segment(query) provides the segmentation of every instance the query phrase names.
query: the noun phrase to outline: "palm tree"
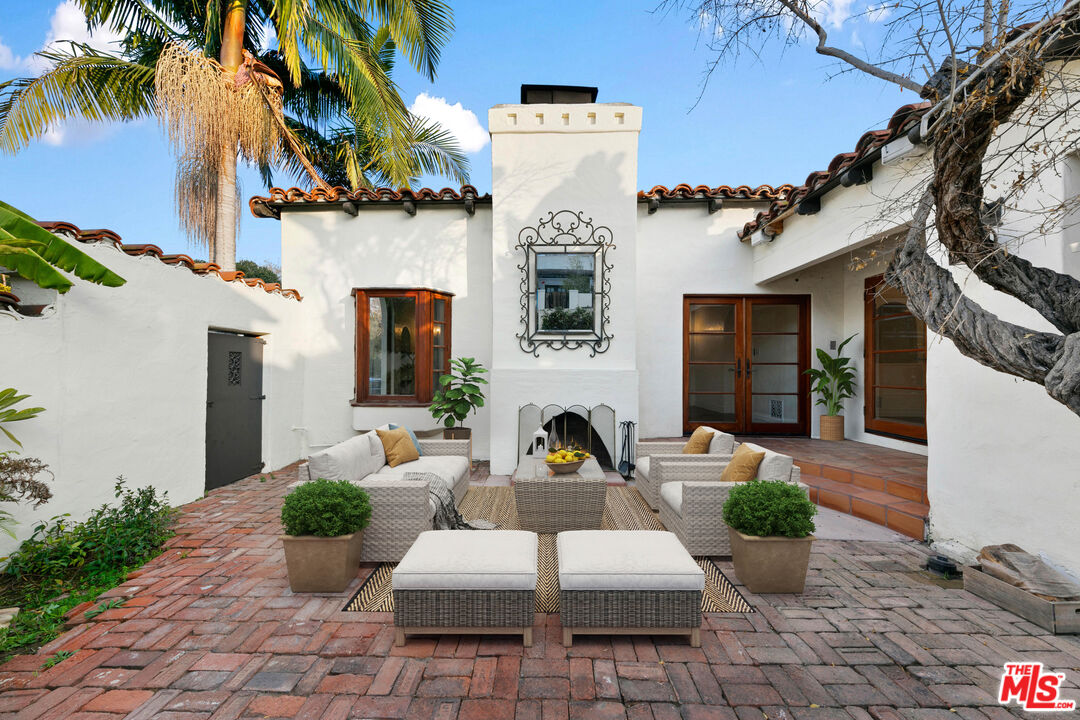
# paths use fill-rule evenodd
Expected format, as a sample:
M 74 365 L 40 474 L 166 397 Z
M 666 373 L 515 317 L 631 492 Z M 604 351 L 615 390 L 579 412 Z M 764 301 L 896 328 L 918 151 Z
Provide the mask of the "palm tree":
M 227 269 L 234 268 L 237 214 L 236 169 L 238 156 L 258 167 L 269 182 L 273 167 L 283 168 L 324 187 L 323 175 L 359 188 L 375 180 L 410 186 L 422 172 L 442 174 L 465 183 L 469 164 L 451 136 L 436 125 L 411 116 L 390 76 L 398 50 L 426 77 L 434 78 L 441 50 L 453 27 L 450 9 L 440 0 L 75 0 L 91 27 L 106 27 L 124 36 L 117 51 L 108 53 L 77 42 L 39 53 L 51 66 L 38 77 L 0 82 L 0 149 L 13 154 L 58 123 L 75 118 L 93 121 L 122 121 L 157 115 L 177 154 L 177 204 L 181 224 L 196 244 L 209 246 L 212 261 Z M 276 51 L 261 51 L 265 34 L 271 27 L 279 42 Z

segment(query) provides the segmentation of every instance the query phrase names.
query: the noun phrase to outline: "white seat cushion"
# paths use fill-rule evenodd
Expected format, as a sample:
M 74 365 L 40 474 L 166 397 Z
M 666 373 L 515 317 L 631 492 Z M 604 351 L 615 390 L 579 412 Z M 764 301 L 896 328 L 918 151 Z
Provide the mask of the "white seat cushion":
M 653 531 L 605 531 L 585 530 L 561 532 L 557 537 L 560 589 L 566 590 L 704 590 L 705 573 L 696 563 L 673 533 Z
M 764 452 L 765 454 L 758 467 L 757 478 L 766 481 L 773 481 L 778 480 L 790 483 L 793 463 L 793 458 L 752 443 L 743 443 L 756 452 Z
M 312 480 L 321 478 L 337 481 L 348 481 L 359 480 L 378 469 L 372 457 L 370 442 L 366 435 L 358 435 L 331 447 L 309 456 L 309 471 Z
M 650 461 L 650 456 L 636 458 L 635 467 L 635 477 L 643 477 L 647 479 L 649 478 Z
M 538 537 L 534 532 L 511 530 L 474 531 L 470 530 L 440 530 L 421 533 L 394 570 L 392 576 L 392 587 L 397 590 L 535 590 L 537 579 L 537 561 Z
M 661 500 L 665 503 L 677 514 L 681 516 L 682 500 L 682 482 L 668 482 L 661 485 L 660 490 L 660 494 Z
M 413 461 L 402 463 L 395 467 L 385 465 L 379 469 L 377 474 L 381 476 L 398 477 L 410 472 L 430 472 L 438 475 L 447 481 L 451 489 L 468 473 L 469 467 L 468 459 L 461 456 L 424 455 Z

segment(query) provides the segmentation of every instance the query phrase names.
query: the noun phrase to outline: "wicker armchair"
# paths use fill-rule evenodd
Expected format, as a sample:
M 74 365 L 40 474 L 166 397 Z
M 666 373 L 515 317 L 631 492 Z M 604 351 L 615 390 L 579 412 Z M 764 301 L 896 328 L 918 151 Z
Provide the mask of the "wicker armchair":
M 635 471 L 635 481 L 639 492 L 653 510 L 660 510 L 660 489 L 664 483 L 676 481 L 689 481 L 712 478 L 717 478 L 730 458 L 735 446 L 734 437 L 721 433 L 723 440 L 730 441 L 730 450 L 725 446 L 726 453 L 718 454 L 682 455 L 683 442 L 669 442 L 647 441 L 635 443 L 636 466 Z
M 722 518 L 722 508 L 736 483 L 719 482 L 718 478 L 727 462 L 723 461 L 710 468 L 713 478 L 667 483 L 662 487 L 659 514 L 662 525 L 677 536 L 689 553 L 694 556 L 730 556 L 731 550 L 728 529 Z M 703 464 L 671 462 L 671 471 L 676 475 L 687 476 L 695 472 L 702 472 Z M 766 479 L 779 479 L 799 485 L 807 495 L 808 487 L 800 482 L 801 474 L 799 467 L 791 463 L 787 477 L 771 477 Z M 788 458 L 772 452 L 775 470 L 777 465 L 782 468 Z

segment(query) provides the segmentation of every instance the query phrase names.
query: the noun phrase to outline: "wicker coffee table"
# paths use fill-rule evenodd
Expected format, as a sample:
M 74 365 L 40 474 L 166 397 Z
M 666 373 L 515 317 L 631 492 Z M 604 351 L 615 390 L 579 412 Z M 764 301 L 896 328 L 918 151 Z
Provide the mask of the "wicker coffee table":
M 520 528 L 539 533 L 557 533 L 569 530 L 600 529 L 606 497 L 606 478 L 595 458 L 590 458 L 575 472 L 556 476 L 541 458 L 526 456 L 518 466 L 514 476 L 514 492 Z

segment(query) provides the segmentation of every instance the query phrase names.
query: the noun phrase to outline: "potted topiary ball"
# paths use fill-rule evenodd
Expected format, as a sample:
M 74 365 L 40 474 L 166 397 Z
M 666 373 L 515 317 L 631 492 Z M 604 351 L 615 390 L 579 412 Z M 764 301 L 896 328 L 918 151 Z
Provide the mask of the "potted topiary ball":
M 723 507 L 723 519 L 728 524 L 735 575 L 752 593 L 801 593 L 804 589 L 815 525 L 813 519 L 817 509 L 798 485 L 780 481 L 753 480 L 733 487 Z
M 281 519 L 286 534 L 282 537 L 290 586 L 293 592 L 341 592 L 355 576 L 359 566 L 364 529 L 370 521 L 371 509 L 369 498 L 365 491 L 349 482 L 319 479 L 301 485 L 286 497 L 281 512 Z

